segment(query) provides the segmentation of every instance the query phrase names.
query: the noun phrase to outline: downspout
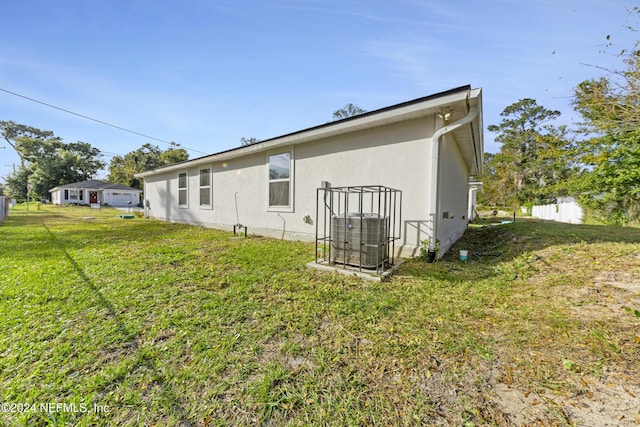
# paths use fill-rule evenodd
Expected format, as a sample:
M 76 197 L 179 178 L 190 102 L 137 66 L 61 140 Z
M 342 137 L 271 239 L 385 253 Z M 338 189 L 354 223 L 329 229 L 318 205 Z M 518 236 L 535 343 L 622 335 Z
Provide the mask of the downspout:
M 438 254 L 436 252 L 438 231 L 438 227 L 440 219 L 438 215 L 439 209 L 439 199 L 438 195 L 439 179 L 439 161 L 440 143 L 443 136 L 473 121 L 477 116 L 479 111 L 477 106 L 471 106 L 467 115 L 455 122 L 438 129 L 434 134 L 432 138 L 432 164 L 430 180 L 431 186 L 430 201 L 429 205 L 431 211 L 429 215 L 432 219 L 432 228 L 428 246 L 427 258 L 428 262 L 434 262 L 437 258 Z

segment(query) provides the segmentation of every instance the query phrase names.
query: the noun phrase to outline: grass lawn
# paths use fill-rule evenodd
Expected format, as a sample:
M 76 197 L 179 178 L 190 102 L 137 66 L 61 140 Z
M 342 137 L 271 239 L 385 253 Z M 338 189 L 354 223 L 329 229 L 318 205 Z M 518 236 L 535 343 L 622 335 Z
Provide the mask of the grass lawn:
M 431 265 L 417 259 L 408 260 L 389 281 L 378 283 L 305 269 L 305 263 L 314 259 L 314 245 L 255 237 L 246 238 L 211 229 L 140 219 L 116 219 L 117 210 L 44 206 L 39 211 L 18 206 L 0 226 L 0 405 L 1 425 L 47 426 L 394 425 L 508 426 L 513 425 L 639 425 L 640 416 L 640 229 L 526 221 L 495 226 L 471 227 L 445 258 Z M 470 261 L 464 264 L 457 259 L 457 249 L 470 249 Z

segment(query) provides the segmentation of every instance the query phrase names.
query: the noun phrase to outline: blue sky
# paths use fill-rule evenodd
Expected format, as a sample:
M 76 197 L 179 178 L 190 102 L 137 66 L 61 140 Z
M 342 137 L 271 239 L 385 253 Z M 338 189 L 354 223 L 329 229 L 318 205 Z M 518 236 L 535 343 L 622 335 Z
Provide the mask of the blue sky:
M 506 106 L 524 97 L 535 98 L 540 105 L 563 112 L 562 122 L 571 123 L 575 118 L 569 105 L 573 87 L 581 81 L 604 74 L 598 67 L 621 68 L 618 51 L 633 46 L 638 34 L 624 28 L 638 23 L 627 13 L 635 4 L 625 0 L 449 1 L 418 0 L 247 0 L 23 0 L 4 3 L 0 20 L 0 88 L 162 140 L 177 142 L 190 149 L 191 158 L 239 146 L 241 137 L 269 138 L 328 122 L 334 111 L 350 102 L 369 111 L 468 84 L 483 88 L 485 126 L 500 123 L 500 113 Z M 84 141 L 107 153 L 123 155 L 148 142 L 166 149 L 165 144 L 88 120 L 0 91 L 0 120 L 10 120 L 55 132 L 67 142 Z M 0 139 L 0 177 L 8 174 L 20 158 Z M 485 132 L 485 151 L 497 152 L 492 133 Z M 605 47 L 607 34 L 614 46 Z

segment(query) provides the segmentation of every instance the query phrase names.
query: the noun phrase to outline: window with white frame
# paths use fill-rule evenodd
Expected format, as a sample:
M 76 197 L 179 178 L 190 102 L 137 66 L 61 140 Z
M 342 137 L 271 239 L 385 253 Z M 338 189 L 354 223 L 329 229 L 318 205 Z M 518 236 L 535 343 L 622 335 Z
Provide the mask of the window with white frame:
M 201 208 L 212 208 L 212 197 L 211 174 L 211 168 L 205 168 L 199 170 L 199 204 Z
M 181 207 L 188 207 L 188 183 L 187 172 L 178 172 L 178 205 Z
M 277 210 L 290 210 L 293 205 L 292 201 L 293 187 L 292 176 L 293 178 L 292 163 L 292 152 L 289 151 L 280 153 L 268 155 L 268 168 L 269 172 L 268 193 L 268 207 Z

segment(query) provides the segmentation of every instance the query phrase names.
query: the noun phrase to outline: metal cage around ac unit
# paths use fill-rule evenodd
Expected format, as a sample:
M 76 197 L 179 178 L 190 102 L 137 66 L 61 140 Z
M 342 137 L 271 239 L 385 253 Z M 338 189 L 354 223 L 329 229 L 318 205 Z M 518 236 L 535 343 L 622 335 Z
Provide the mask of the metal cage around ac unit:
M 395 243 L 400 237 L 400 223 L 402 195 L 401 191 L 380 185 L 331 187 L 327 184 L 317 190 L 316 227 L 316 262 L 363 270 L 374 270 L 379 274 L 394 264 Z

